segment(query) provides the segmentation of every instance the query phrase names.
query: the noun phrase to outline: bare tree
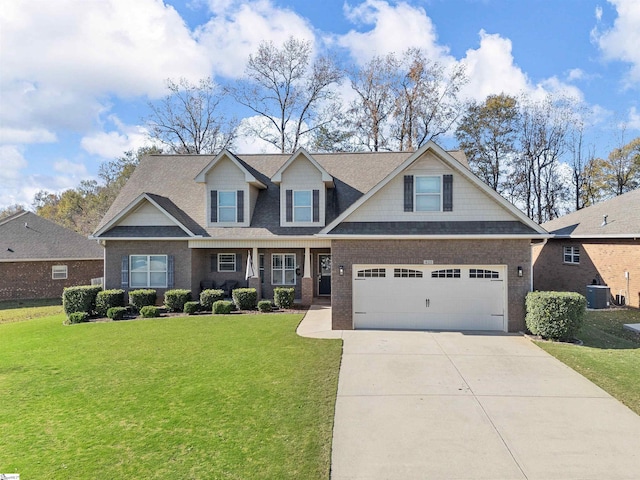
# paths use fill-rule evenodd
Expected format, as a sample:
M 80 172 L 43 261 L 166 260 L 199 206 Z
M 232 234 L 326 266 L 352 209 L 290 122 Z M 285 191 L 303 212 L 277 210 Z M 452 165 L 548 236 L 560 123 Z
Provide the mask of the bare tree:
M 227 119 L 222 112 L 222 104 L 225 99 L 225 93 L 216 86 L 211 78 L 201 79 L 198 84 L 194 84 L 183 78 L 178 81 L 167 80 L 168 96 L 156 103 L 148 103 L 152 113 L 147 120 L 150 138 L 161 143 L 172 153 L 193 154 L 213 154 L 231 146 L 236 136 L 237 124 L 236 119 Z
M 256 54 L 250 55 L 243 80 L 236 85 L 230 86 L 229 90 L 237 102 L 247 107 L 262 118 L 267 125 L 256 123 L 247 127 L 250 133 L 275 146 L 283 153 L 295 151 L 300 145 L 301 139 L 320 127 L 329 125 L 333 121 L 336 110 L 336 93 L 330 88 L 341 80 L 342 73 L 330 57 L 320 56 L 311 62 L 311 42 L 290 37 L 279 49 L 271 42 L 261 43 Z
M 571 133 L 569 139 L 569 145 L 571 156 L 570 165 L 572 172 L 572 185 L 575 210 L 579 210 L 590 205 L 597 202 L 599 198 L 596 185 L 596 175 L 598 167 L 598 161 L 595 156 L 595 147 L 591 146 L 585 151 L 583 143 L 584 125 L 580 120 Z
M 25 207 L 23 205 L 15 203 L 15 204 L 10 205 L 1 209 L 0 210 L 0 221 L 11 216 L 25 211 Z

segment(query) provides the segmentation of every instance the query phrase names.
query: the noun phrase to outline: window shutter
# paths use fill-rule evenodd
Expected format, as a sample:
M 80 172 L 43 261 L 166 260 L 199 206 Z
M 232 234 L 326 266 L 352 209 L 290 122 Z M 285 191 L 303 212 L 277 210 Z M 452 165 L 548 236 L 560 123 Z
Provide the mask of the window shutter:
M 286 221 L 288 222 L 292 222 L 293 220 L 293 191 L 291 190 L 286 190 Z
M 167 259 L 167 287 L 170 289 L 174 288 L 175 283 L 174 264 L 174 257 L 173 255 L 169 255 Z
M 128 289 L 129 285 L 129 257 L 125 255 L 126 256 L 122 256 L 121 271 L 121 288 L 124 289 Z
M 236 255 L 235 253 L 236 259 L 236 272 L 242 272 L 243 270 L 242 259 L 242 255 L 241 253 L 237 253 Z
M 210 271 L 212 272 L 216 272 L 217 270 L 217 254 L 212 254 L 210 257 Z
M 447 175 L 443 175 L 443 211 L 447 212 L 453 210 L 453 195 L 452 193 L 453 175 L 449 174 Z
M 217 191 L 213 189 L 210 193 L 211 198 L 210 203 L 210 222 L 212 223 L 216 223 L 217 221 Z
M 404 175 L 404 212 L 412 212 L 414 208 L 413 203 L 413 187 L 414 179 L 413 175 Z
M 313 222 L 319 222 L 320 220 L 319 190 L 313 190 L 312 200 L 313 218 Z
M 244 222 L 244 191 L 242 190 L 238 190 L 237 193 L 237 222 L 241 223 Z

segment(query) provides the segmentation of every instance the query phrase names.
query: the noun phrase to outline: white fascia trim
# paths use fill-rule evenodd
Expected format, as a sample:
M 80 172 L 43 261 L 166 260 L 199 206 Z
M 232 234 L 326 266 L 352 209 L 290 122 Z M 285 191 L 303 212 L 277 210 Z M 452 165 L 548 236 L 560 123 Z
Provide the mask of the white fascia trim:
M 590 235 L 586 234 L 582 235 L 553 235 L 553 233 L 551 238 L 558 239 L 633 239 L 635 240 L 640 238 L 640 233 L 635 234 L 610 234 Z
M 52 258 L 30 259 L 0 259 L 0 263 L 7 263 L 30 262 L 59 262 L 82 261 L 91 261 L 98 260 L 102 261 L 104 257 L 97 257 L 95 258 Z
M 246 182 L 260 189 L 265 189 L 268 187 L 258 180 L 240 163 L 235 155 L 225 148 L 195 176 L 194 180 L 198 183 L 206 183 L 206 174 L 223 158 L 227 158 L 239 168 L 243 172 Z
M 298 156 L 302 155 L 318 169 L 322 176 L 322 180 L 327 188 L 334 188 L 334 179 L 302 146 L 297 151 L 292 154 L 287 160 L 276 172 L 270 179 L 274 184 L 280 184 L 282 180 L 282 174 Z
M 318 234 L 319 237 L 341 240 L 446 240 L 469 239 L 537 239 L 552 238 L 547 234 L 520 235 L 516 234 L 507 235 L 501 234 L 476 235 L 472 234 L 448 235 L 360 235 L 338 234 Z
M 106 241 L 143 241 L 147 240 L 152 241 L 188 241 L 192 239 L 197 239 L 204 238 L 201 236 L 191 236 L 189 237 L 103 237 L 97 238 L 97 240 Z

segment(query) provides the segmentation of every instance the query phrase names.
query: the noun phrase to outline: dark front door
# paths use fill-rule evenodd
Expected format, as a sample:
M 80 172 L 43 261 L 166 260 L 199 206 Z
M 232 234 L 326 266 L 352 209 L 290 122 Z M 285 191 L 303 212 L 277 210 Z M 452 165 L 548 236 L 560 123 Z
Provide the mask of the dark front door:
M 318 276 L 319 280 L 318 289 L 318 295 L 331 295 L 331 254 L 318 254 Z

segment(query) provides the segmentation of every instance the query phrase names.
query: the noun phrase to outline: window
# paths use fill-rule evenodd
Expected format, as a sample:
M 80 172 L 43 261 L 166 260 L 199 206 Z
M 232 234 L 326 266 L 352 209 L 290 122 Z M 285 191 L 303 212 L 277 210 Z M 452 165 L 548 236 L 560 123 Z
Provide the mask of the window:
M 386 278 L 386 268 L 373 268 L 371 269 L 359 270 L 357 273 L 357 277 L 362 278 Z
M 434 278 L 461 278 L 460 269 L 444 269 L 442 270 L 434 271 L 431 273 L 431 277 Z
M 438 176 L 415 176 L 415 211 L 441 211 L 441 178 Z
M 152 287 L 163 288 L 167 287 L 167 255 L 130 255 L 130 288 L 148 288 Z
M 236 218 L 237 206 L 236 202 L 237 198 L 237 191 L 218 191 L 218 222 L 237 222 Z
M 312 222 L 312 192 L 310 191 L 293 191 L 293 222 Z
M 476 278 L 480 279 L 484 278 L 487 279 L 499 279 L 499 272 L 495 271 L 480 269 L 470 269 L 469 274 L 469 278 Z
M 564 246 L 564 263 L 573 264 L 580 264 L 580 254 L 579 247 L 575 246 Z
M 296 285 L 296 254 L 272 254 L 272 284 L 277 285 Z
M 262 284 L 264 284 L 265 274 L 265 255 L 263 254 L 259 254 L 259 275 L 261 283 Z
M 68 269 L 67 265 L 55 265 L 57 266 L 52 266 L 52 279 L 57 280 L 67 279 L 68 277 Z
M 402 268 L 395 268 L 394 271 L 394 277 L 397 278 L 423 278 L 423 272 L 418 270 Z
M 218 261 L 218 266 L 217 270 L 220 272 L 236 272 L 236 254 L 232 253 L 221 253 L 217 255 Z

